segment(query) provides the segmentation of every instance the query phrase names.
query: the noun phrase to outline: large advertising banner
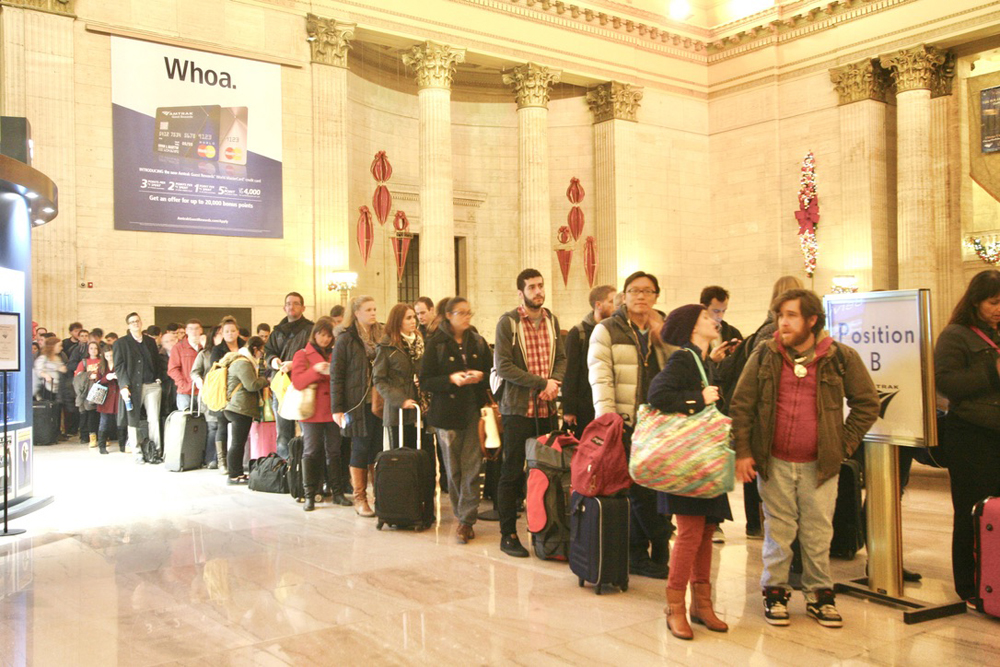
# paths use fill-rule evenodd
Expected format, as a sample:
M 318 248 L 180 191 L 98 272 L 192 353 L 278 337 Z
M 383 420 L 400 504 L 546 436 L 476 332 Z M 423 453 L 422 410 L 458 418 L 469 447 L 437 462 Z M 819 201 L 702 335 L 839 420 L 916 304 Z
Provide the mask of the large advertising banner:
M 933 361 L 930 337 L 929 298 L 926 290 L 900 290 L 900 291 L 829 295 L 824 298 L 829 335 L 856 350 L 864 362 L 876 386 L 881 403 L 879 418 L 866 437 L 870 441 L 909 446 L 932 446 L 936 444 L 935 415 L 936 408 L 933 387 Z
M 111 37 L 114 165 L 114 209 L 115 229 L 268 238 L 282 238 L 282 163 L 281 70 L 277 65 L 114 36 Z

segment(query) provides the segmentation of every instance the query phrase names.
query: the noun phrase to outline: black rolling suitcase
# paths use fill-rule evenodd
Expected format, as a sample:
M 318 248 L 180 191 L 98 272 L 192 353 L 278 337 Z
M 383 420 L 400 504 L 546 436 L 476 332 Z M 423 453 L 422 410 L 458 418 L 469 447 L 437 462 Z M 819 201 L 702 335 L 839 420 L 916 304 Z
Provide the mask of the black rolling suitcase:
M 571 503 L 569 564 L 572 572 L 578 576 L 580 588 L 587 582 L 595 584 L 598 596 L 602 593 L 602 586 L 618 586 L 623 593 L 628 589 L 629 516 L 630 506 L 628 496 L 610 496 L 587 497 L 573 491 Z
M 435 518 L 434 496 L 435 492 L 435 470 L 433 453 L 421 447 L 421 440 L 418 436 L 418 449 L 403 447 L 382 451 L 377 455 L 375 463 L 375 477 L 373 485 L 375 500 L 374 508 L 377 518 L 377 527 L 379 531 L 385 525 L 423 530 L 433 525 Z M 403 443 L 403 412 L 400 408 L 399 442 Z M 421 433 L 422 425 L 420 408 L 417 408 L 417 431 Z
M 865 544 L 865 531 L 862 502 L 862 494 L 863 482 L 861 464 L 855 460 L 849 459 L 842 462 L 838 483 L 838 493 L 833 521 L 834 534 L 831 542 L 830 557 L 851 560 Z
M 33 401 L 32 429 L 34 445 L 39 446 L 53 445 L 59 441 L 61 416 L 61 407 L 59 403 L 47 398 Z M 54 395 L 50 389 L 47 394 Z
M 298 502 L 305 502 L 305 497 L 303 479 L 302 462 L 304 450 L 304 443 L 302 437 L 294 437 L 288 443 L 287 478 L 287 486 L 289 494 Z

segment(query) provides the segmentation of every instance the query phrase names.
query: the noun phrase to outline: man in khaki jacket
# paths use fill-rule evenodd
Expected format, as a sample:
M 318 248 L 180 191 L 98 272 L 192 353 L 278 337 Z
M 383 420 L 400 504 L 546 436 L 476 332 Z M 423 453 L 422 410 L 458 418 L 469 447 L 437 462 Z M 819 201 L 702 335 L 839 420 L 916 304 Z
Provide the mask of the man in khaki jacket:
M 774 339 L 760 346 L 747 362 L 734 393 L 730 410 L 738 479 L 749 483 L 759 472 L 758 485 L 765 510 L 762 583 L 766 621 L 773 625 L 790 625 L 788 579 L 793 541 L 798 537 L 802 550 L 804 570 L 802 580 L 809 615 L 825 627 L 842 627 L 842 619 L 836 608 L 829 562 L 840 465 L 859 445 L 879 415 L 879 400 L 874 384 L 857 351 L 826 336 L 822 302 L 812 290 L 794 289 L 779 295 L 772 305 L 779 326 Z M 844 418 L 844 397 L 850 412 Z

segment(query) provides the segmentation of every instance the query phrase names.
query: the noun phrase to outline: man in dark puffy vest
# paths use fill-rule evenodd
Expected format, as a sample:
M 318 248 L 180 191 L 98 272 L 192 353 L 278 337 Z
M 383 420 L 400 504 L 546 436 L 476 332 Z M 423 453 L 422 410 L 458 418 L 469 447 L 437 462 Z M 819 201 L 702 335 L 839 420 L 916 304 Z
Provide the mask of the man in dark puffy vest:
M 290 292 L 285 296 L 284 309 L 286 316 L 273 329 L 265 344 L 264 352 L 266 364 L 272 374 L 282 370 L 290 374 L 293 358 L 296 352 L 304 348 L 307 343 L 314 323 L 303 316 L 305 310 L 303 296 L 297 292 Z M 288 443 L 295 435 L 295 422 L 286 420 L 278 416 L 277 398 L 272 397 L 272 404 L 276 418 L 278 435 L 277 440 L 277 453 L 284 458 L 288 458 Z
M 575 326 L 568 332 L 565 343 L 567 362 L 567 370 L 561 390 L 564 422 L 568 426 L 573 427 L 575 435 L 579 438 L 585 428 L 595 417 L 592 389 L 588 377 L 587 355 L 591 335 L 597 323 L 610 316 L 614 311 L 615 287 L 608 285 L 602 285 L 592 289 L 589 296 L 589 303 L 591 310 L 580 323 Z

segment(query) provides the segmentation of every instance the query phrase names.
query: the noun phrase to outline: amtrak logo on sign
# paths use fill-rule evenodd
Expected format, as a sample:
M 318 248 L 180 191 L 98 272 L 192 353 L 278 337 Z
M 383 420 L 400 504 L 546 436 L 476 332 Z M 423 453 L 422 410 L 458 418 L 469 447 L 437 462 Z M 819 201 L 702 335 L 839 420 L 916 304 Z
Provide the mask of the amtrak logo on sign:
M 894 397 L 898 395 L 899 391 L 898 387 L 889 387 L 880 385 L 878 387 L 878 394 L 880 402 L 880 412 L 879 417 L 884 419 L 890 403 Z

